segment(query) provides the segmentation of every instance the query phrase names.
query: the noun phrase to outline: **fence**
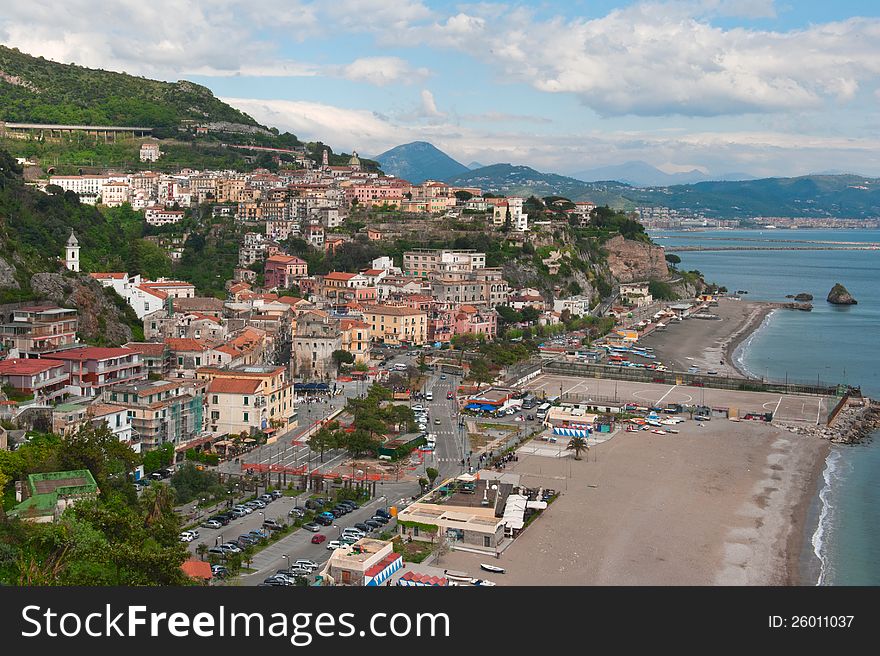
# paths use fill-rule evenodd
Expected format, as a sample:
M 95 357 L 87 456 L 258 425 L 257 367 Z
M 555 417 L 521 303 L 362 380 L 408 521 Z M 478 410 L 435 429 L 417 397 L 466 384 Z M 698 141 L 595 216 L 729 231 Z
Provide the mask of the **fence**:
M 543 363 L 543 371 L 547 373 L 593 378 L 676 385 L 681 385 L 733 390 L 821 396 L 842 396 L 847 388 L 841 385 L 817 384 L 793 381 L 779 382 L 766 380 L 735 378 L 720 376 L 668 371 L 659 371 L 628 367 L 613 367 L 606 365 L 552 361 Z

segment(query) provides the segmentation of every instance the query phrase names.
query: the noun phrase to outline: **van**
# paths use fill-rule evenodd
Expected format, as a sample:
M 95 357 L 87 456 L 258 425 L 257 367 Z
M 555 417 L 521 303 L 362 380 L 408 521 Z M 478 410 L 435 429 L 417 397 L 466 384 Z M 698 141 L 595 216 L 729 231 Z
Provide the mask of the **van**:
M 384 461 L 391 461 L 392 459 L 390 455 L 381 455 L 377 457 L 379 458 L 377 459 Z
M 433 399 L 433 395 L 432 391 L 427 391 L 425 395 L 425 399 L 428 401 L 432 401 Z

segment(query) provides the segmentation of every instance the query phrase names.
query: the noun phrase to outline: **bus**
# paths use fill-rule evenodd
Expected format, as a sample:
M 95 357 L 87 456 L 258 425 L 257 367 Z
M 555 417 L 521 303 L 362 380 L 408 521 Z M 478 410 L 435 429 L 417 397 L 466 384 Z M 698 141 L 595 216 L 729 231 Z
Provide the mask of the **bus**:
M 551 403 L 545 403 L 540 406 L 536 412 L 536 419 L 541 420 L 545 420 L 547 413 L 551 407 Z

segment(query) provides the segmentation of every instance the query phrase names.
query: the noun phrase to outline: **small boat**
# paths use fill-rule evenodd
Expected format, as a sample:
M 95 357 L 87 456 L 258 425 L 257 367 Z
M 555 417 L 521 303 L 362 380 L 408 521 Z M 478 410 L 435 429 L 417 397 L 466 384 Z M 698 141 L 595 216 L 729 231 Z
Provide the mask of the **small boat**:
M 501 567 L 495 566 L 494 565 L 481 563 L 480 568 L 486 571 L 502 574 L 505 573 L 505 569 Z
M 491 581 L 483 579 L 477 579 L 475 578 L 471 580 L 471 584 L 475 586 L 485 586 L 487 587 L 492 586 L 496 586 L 497 584 Z

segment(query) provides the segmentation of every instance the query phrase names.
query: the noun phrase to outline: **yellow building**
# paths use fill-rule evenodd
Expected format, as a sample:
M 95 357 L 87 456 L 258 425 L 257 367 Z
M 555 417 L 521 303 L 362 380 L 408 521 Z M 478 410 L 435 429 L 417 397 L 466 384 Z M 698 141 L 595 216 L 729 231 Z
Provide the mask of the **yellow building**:
M 421 345 L 425 343 L 427 338 L 427 316 L 426 312 L 414 308 L 382 305 L 374 305 L 365 307 L 364 314 L 364 320 L 370 324 L 370 337 L 372 341 L 392 345 L 398 345 L 403 343 L 411 345 Z
M 297 416 L 295 411 L 293 386 L 284 367 L 245 366 L 232 369 L 199 368 L 196 377 L 208 380 L 207 399 L 208 416 L 207 427 L 211 432 L 238 434 L 242 432 L 262 431 L 270 435 L 282 434 L 296 425 Z

